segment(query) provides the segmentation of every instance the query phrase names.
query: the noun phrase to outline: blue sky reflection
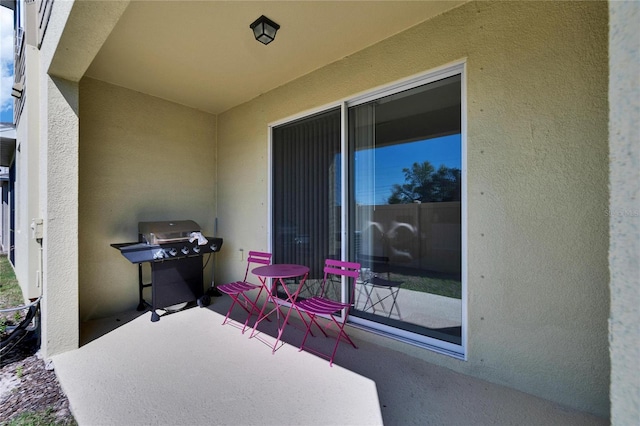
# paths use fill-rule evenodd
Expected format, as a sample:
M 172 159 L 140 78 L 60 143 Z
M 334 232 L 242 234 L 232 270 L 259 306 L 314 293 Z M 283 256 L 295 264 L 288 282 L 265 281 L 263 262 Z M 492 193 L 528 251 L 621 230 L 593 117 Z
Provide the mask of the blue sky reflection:
M 453 135 L 408 143 L 392 145 L 378 148 L 374 150 L 361 150 L 356 153 L 356 203 L 364 205 L 387 204 L 387 200 L 391 194 L 393 184 L 404 184 L 405 178 L 402 168 L 409 168 L 414 162 L 421 163 L 428 160 L 436 169 L 442 165 L 452 168 L 461 169 L 461 134 Z M 374 183 L 366 182 L 371 174 L 367 164 L 374 164 Z

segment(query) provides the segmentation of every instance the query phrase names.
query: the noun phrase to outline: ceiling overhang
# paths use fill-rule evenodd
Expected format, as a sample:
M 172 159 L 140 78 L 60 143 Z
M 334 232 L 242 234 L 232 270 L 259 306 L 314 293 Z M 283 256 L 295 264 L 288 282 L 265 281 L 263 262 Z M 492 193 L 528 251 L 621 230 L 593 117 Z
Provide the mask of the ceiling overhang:
M 118 19 L 87 68 L 85 76 L 215 114 L 221 113 L 320 68 L 344 58 L 460 5 L 466 1 L 390 1 L 181 1 L 131 1 Z M 262 14 L 281 26 L 274 41 L 267 46 L 257 42 L 249 25 Z M 101 30 L 96 38 L 104 37 L 105 31 Z

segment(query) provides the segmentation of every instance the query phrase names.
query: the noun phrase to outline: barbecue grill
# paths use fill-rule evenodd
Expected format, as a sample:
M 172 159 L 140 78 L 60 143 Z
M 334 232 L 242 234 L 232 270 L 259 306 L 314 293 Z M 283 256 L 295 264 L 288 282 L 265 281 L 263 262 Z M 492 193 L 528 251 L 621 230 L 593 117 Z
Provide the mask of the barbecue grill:
M 200 307 L 210 305 L 210 296 L 203 290 L 203 255 L 217 252 L 221 249 L 223 242 L 222 238 L 205 237 L 201 232 L 200 226 L 192 220 L 175 221 L 139 222 L 138 227 L 139 234 L 137 242 L 115 243 L 110 245 L 119 250 L 124 257 L 132 263 L 138 265 L 139 287 L 139 304 L 137 309 L 141 311 L 150 308 L 152 312 L 151 321 L 155 322 L 161 319 L 155 309 L 163 309 L 169 312 L 178 310 L 195 300 Z M 143 282 L 143 266 L 146 262 L 151 266 L 151 283 Z M 143 298 L 143 289 L 151 287 L 151 304 Z

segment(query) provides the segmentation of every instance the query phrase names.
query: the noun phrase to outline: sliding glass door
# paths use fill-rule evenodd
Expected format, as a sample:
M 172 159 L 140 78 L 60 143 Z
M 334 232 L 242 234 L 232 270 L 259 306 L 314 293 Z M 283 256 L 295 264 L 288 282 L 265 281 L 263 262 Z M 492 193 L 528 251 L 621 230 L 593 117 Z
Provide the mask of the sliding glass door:
M 365 273 L 352 315 L 400 330 L 460 345 L 462 320 L 461 210 L 462 176 L 461 117 L 461 79 L 459 74 L 350 107 L 348 111 L 350 181 L 351 188 L 349 231 L 352 237 L 354 257 L 363 265 Z
M 311 268 L 308 285 L 300 295 L 305 298 L 315 293 L 314 287 L 321 278 L 324 259 L 331 257 L 361 262 L 363 272 L 357 282 L 355 295 L 348 295 L 338 287 L 334 297 L 353 302 L 349 320 L 364 327 L 445 351 L 457 356 L 464 355 L 463 214 L 464 190 L 462 65 L 436 75 L 428 76 L 350 101 L 324 112 L 278 125 L 272 127 L 272 197 L 272 247 L 275 262 L 305 264 Z

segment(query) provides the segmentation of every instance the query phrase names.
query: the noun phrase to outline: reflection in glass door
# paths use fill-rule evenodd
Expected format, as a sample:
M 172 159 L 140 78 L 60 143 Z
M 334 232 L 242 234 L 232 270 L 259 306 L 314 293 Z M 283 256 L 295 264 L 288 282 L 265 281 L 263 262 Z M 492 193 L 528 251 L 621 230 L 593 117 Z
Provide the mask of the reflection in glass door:
M 463 66 L 457 65 L 448 70 L 354 100 L 322 112 L 272 126 L 271 150 L 271 250 L 277 263 L 299 263 L 309 266 L 311 270 L 300 297 L 310 297 L 316 294 L 322 275 L 322 265 L 327 257 L 361 262 L 362 272 L 354 295 L 345 295 L 345 286 L 335 285 L 334 295 L 337 300 L 351 300 L 354 304 L 349 321 L 368 328 L 457 356 L 464 355 L 466 335 L 465 325 L 464 242 L 464 203 Z
M 348 111 L 348 130 L 350 195 L 349 218 L 350 255 L 362 264 L 363 272 L 355 297 L 355 307 L 351 315 L 364 324 L 385 330 L 401 330 L 412 336 L 421 336 L 456 346 L 462 345 L 462 163 L 461 74 L 455 74 L 446 78 L 350 107 Z

